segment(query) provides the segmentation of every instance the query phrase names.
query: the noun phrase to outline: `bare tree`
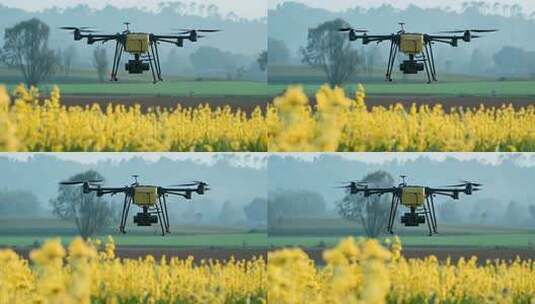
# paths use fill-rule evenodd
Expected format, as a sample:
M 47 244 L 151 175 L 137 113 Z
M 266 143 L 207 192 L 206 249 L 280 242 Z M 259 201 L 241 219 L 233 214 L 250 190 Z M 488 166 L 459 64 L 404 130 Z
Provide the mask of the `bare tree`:
M 324 71 L 331 86 L 340 85 L 349 79 L 356 70 L 357 66 L 361 60 L 356 50 L 352 49 L 350 42 L 345 35 L 341 35 L 338 31 L 338 29 L 349 26 L 343 19 L 337 19 L 336 20 L 325 22 L 314 28 L 309 29 L 306 47 L 301 48 L 300 52 L 302 56 L 302 61 L 310 66 L 321 67 Z
M 364 194 L 352 194 L 348 193 L 337 205 L 339 215 L 348 220 L 360 223 L 366 235 L 374 238 L 380 236 L 385 229 L 388 218 L 388 213 L 390 205 L 390 195 L 364 197 Z M 364 177 L 361 181 L 369 183 L 370 187 L 391 187 L 394 183 L 394 179 L 389 173 L 382 171 L 376 171 Z
M 64 220 L 73 221 L 82 237 L 87 238 L 97 234 L 110 224 L 114 217 L 115 211 L 108 203 L 99 198 L 93 193 L 83 193 L 82 187 L 61 185 L 58 190 L 58 196 L 50 201 L 53 210 L 53 214 Z M 104 179 L 98 172 L 91 170 L 71 177 L 69 181 L 79 181 L 97 179 Z
M 534 206 L 533 204 L 529 206 L 529 212 L 532 218 L 535 219 L 535 204 Z
M 50 30 L 49 26 L 38 19 L 34 18 L 29 20 L 21 22 L 10 28 L 5 29 L 4 39 L 5 41 L 2 54 L 2 61 L 9 66 L 14 66 L 19 68 L 23 75 L 24 80 L 27 85 L 36 85 L 45 80 L 54 73 L 58 60 L 56 53 L 48 47 L 48 43 Z
M 100 82 L 104 82 L 106 78 L 107 71 L 108 65 L 108 59 L 106 49 L 102 47 L 98 47 L 94 49 L 93 54 L 93 64 L 97 71 L 98 78 Z
M 261 71 L 265 71 L 267 70 L 268 62 L 268 52 L 265 50 L 264 50 L 258 55 L 257 62 Z
M 66 76 L 70 76 L 69 75 L 71 71 L 72 65 L 77 56 L 77 51 L 74 45 L 70 45 L 69 47 L 62 52 L 62 65 Z

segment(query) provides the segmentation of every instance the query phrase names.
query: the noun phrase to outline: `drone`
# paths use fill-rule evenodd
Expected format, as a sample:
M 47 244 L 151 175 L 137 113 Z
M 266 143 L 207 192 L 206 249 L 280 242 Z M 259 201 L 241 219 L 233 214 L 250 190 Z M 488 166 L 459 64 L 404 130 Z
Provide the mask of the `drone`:
M 74 36 L 75 42 L 87 38 L 87 44 L 91 45 L 97 42 L 105 43 L 109 41 L 116 41 L 111 77 L 110 81 L 118 81 L 117 76 L 121 59 L 123 52 L 133 55 L 133 59 L 130 59 L 125 65 L 125 70 L 130 74 L 141 74 L 145 71 L 152 71 L 153 83 L 163 81 L 161 69 L 158 45 L 163 42 L 173 44 L 178 47 L 183 47 L 185 39 L 195 43 L 201 38 L 206 37 L 198 33 L 210 33 L 221 31 L 217 29 L 176 29 L 178 32 L 166 35 L 160 35 L 151 33 L 139 32 L 132 32 L 129 27 L 130 23 L 124 22 L 126 29 L 120 33 L 110 34 L 98 34 L 97 31 L 89 27 L 79 27 L 69 26 L 61 27 L 60 29 L 72 31 Z
M 165 187 L 150 185 L 143 185 L 138 182 L 138 175 L 133 175 L 134 181 L 132 184 L 121 187 L 101 187 L 103 180 L 95 179 L 60 182 L 60 185 L 69 186 L 82 185 L 82 194 L 88 194 L 94 191 L 98 197 L 109 195 L 124 194 L 124 200 L 121 217 L 121 222 L 119 228 L 120 232 L 126 233 L 125 228 L 130 208 L 132 204 L 142 209 L 134 217 L 133 222 L 139 226 L 150 226 L 159 222 L 162 236 L 170 232 L 169 216 L 166 197 L 172 195 L 182 197 L 188 200 L 192 199 L 192 194 L 204 195 L 206 191 L 210 190 L 209 185 L 202 181 L 196 181 L 189 183 L 169 186 Z
M 340 32 L 349 32 L 349 41 L 355 41 L 362 39 L 363 44 L 367 45 L 372 42 L 380 43 L 384 41 L 391 41 L 386 74 L 386 81 L 392 82 L 392 74 L 397 56 L 398 52 L 408 55 L 408 60 L 404 60 L 400 65 L 400 71 L 404 74 L 417 74 L 422 71 L 426 71 L 428 82 L 438 81 L 433 46 L 436 43 L 442 43 L 451 45 L 453 47 L 458 47 L 460 40 L 468 43 L 475 39 L 483 37 L 476 34 L 496 32 L 499 30 L 493 29 L 470 29 L 462 30 L 442 31 L 437 35 L 422 33 L 410 33 L 405 30 L 405 23 L 399 23 L 401 29 L 396 33 L 385 35 L 368 35 L 369 30 L 360 29 L 356 29 L 349 27 L 339 29 Z
M 470 195 L 481 190 L 482 184 L 464 180 L 460 183 L 436 188 L 432 187 L 415 185 L 408 185 L 406 181 L 407 176 L 401 175 L 402 182 L 398 186 L 388 187 L 370 187 L 367 182 L 357 181 L 352 181 L 347 183 L 341 187 L 351 194 L 354 195 L 361 193 L 366 197 L 374 195 L 380 196 L 386 194 L 392 195 L 387 227 L 387 232 L 393 234 L 393 228 L 397 210 L 400 205 L 409 209 L 409 212 L 404 213 L 401 217 L 401 223 L 406 227 L 416 227 L 427 222 L 429 232 L 429 236 L 438 233 L 438 228 L 436 216 L 434 199 L 437 195 L 449 197 L 454 200 L 459 200 L 461 194 Z

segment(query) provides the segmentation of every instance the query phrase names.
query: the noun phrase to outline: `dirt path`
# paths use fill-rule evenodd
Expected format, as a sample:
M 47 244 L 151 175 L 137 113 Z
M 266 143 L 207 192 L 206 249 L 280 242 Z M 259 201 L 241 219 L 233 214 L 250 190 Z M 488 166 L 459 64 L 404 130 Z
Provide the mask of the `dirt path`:
M 456 247 L 408 247 L 403 249 L 402 254 L 407 258 L 424 258 L 431 255 L 436 256 L 439 261 L 444 262 L 449 256 L 452 262 L 457 262 L 461 257 L 468 258 L 474 256 L 478 258 L 478 264 L 484 264 L 486 260 L 493 260 L 497 259 L 509 261 L 510 260 L 514 260 L 517 256 L 524 260 L 529 259 L 535 260 L 535 249 L 520 248 L 516 249 L 512 248 L 478 248 Z M 323 264 L 322 253 L 324 249 L 322 248 L 307 248 L 305 250 L 316 263 Z
M 123 104 L 128 106 L 136 104 L 140 104 L 143 111 L 155 106 L 173 108 L 179 103 L 185 107 L 195 107 L 201 104 L 209 104 L 213 107 L 222 106 L 229 106 L 234 109 L 240 108 L 248 113 L 250 113 L 258 106 L 264 109 L 268 103 L 272 101 L 273 97 L 265 96 L 216 96 L 200 97 L 176 96 L 112 95 L 63 95 L 61 99 L 63 104 L 68 105 L 85 105 L 94 103 L 98 103 L 102 106 L 106 106 L 109 104 Z M 431 105 L 442 104 L 447 111 L 452 107 L 478 107 L 481 103 L 488 107 L 495 106 L 500 106 L 504 104 L 511 104 L 516 108 L 518 108 L 530 105 L 535 105 L 535 96 L 493 97 L 459 96 L 445 96 L 403 95 L 399 96 L 381 95 L 371 95 L 366 97 L 366 102 L 369 107 L 376 106 L 388 106 L 397 103 L 401 103 L 408 108 L 414 103 L 418 105 L 425 104 Z M 311 96 L 311 102 L 315 105 L 315 100 Z
M 238 260 L 249 260 L 255 257 L 260 257 L 267 258 L 267 249 L 263 248 L 183 248 L 161 247 L 148 247 L 126 246 L 118 246 L 116 249 L 116 254 L 118 257 L 136 259 L 140 257 L 144 257 L 150 254 L 158 260 L 163 256 L 170 257 L 177 257 L 183 259 L 185 259 L 191 256 L 195 257 L 195 261 L 199 261 L 203 259 L 228 260 L 232 257 Z M 28 258 L 31 248 L 24 248 L 15 248 L 15 251 L 24 258 Z
M 149 96 L 135 95 L 131 96 L 97 95 L 62 95 L 61 100 L 62 104 L 67 105 L 72 105 L 83 106 L 89 104 L 97 103 L 104 107 L 110 104 L 121 104 L 129 106 L 140 104 L 144 113 L 150 107 L 160 106 L 159 107 L 175 108 L 178 103 L 185 107 L 196 107 L 202 104 L 208 104 L 213 107 L 224 106 L 229 106 L 233 109 L 241 109 L 250 114 L 258 105 L 264 109 L 271 98 L 264 96 L 224 96 L 198 97 L 176 96 Z

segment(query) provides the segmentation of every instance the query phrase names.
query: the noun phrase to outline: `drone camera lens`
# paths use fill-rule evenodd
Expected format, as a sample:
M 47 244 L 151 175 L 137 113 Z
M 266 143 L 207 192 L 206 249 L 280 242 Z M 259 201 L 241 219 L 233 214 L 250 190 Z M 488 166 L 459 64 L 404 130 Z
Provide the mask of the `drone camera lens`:
M 158 219 L 156 215 L 147 214 L 143 213 L 136 213 L 138 214 L 134 216 L 134 223 L 138 225 L 136 226 L 150 226 L 153 224 L 154 224 L 158 223 Z
M 407 60 L 400 64 L 400 70 L 405 74 L 416 74 L 419 72 L 424 70 L 424 63 L 408 60 Z
M 144 62 L 141 60 L 129 60 L 125 65 L 125 70 L 131 74 L 142 74 L 144 70 L 145 71 L 149 71 L 150 67 L 149 63 Z
M 420 225 L 421 224 L 425 224 L 425 216 L 416 214 L 417 213 L 405 213 L 401 218 L 401 223 L 403 224 L 407 227 L 416 227 Z

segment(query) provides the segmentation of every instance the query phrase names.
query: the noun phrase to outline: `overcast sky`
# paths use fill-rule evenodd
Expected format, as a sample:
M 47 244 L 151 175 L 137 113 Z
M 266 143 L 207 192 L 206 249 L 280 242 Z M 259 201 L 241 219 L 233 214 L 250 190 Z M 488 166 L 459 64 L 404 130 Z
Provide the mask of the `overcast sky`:
M 334 11 L 344 10 L 355 6 L 368 7 L 375 7 L 387 3 L 399 8 L 403 8 L 410 4 L 417 5 L 423 7 L 448 7 L 456 9 L 460 8 L 463 2 L 468 0 L 327 0 L 290 0 L 304 3 L 310 6 L 323 8 Z M 214 4 L 218 6 L 223 14 L 233 12 L 241 17 L 251 19 L 265 17 L 267 14 L 267 7 L 274 8 L 278 4 L 289 0 L 182 0 L 181 2 L 202 4 L 207 5 Z M 0 4 L 10 7 L 22 8 L 26 10 L 40 10 L 56 6 L 59 7 L 74 6 L 80 4 L 87 4 L 92 7 L 97 8 L 101 8 L 108 2 L 99 0 L 1 0 Z M 171 2 L 174 0 L 114 0 L 112 5 L 120 7 L 147 7 L 154 10 L 160 2 Z M 492 4 L 497 2 L 507 5 L 519 4 L 526 10 L 525 13 L 529 15 L 535 11 L 535 0 L 477 0 Z
M 390 4 L 395 7 L 404 8 L 411 4 L 412 4 L 422 7 L 449 7 L 453 9 L 459 9 L 463 2 L 469 2 L 472 0 L 328 0 L 330 1 L 322 0 L 292 0 L 290 1 L 306 3 L 309 6 L 327 9 L 333 11 L 345 10 L 346 9 L 357 6 L 364 7 L 376 7 L 386 3 Z M 520 4 L 526 11 L 527 15 L 528 15 L 535 11 L 535 0 L 476 0 L 492 4 L 498 2 L 502 4 L 509 4 L 507 5 Z M 269 8 L 273 8 L 280 3 L 286 2 L 288 0 L 269 0 Z
M 113 6 L 122 7 L 147 7 L 154 10 L 160 2 L 177 2 L 170 0 L 116 0 L 112 1 L 92 0 L 9 0 L 1 0 L 0 4 L 10 7 L 15 7 L 27 10 L 39 10 L 56 6 L 58 7 L 75 6 L 79 4 L 87 4 L 94 8 L 102 8 L 108 3 L 113 3 Z M 194 0 L 182 0 L 183 3 L 189 3 L 194 2 L 198 4 L 208 5 L 213 4 L 217 5 L 224 16 L 230 12 L 234 12 L 239 16 L 244 18 L 251 19 L 259 18 L 267 16 L 267 0 Z
M 43 154 L 55 156 L 60 159 L 74 161 L 86 164 L 93 164 L 102 161 L 112 160 L 117 161 L 127 160 L 133 157 L 140 157 L 149 161 L 156 161 L 163 157 L 174 160 L 190 160 L 201 164 L 210 165 L 214 164 L 218 157 L 222 155 L 232 155 L 232 164 L 239 166 L 245 166 L 259 169 L 267 167 L 267 153 L 161 153 L 157 152 L 149 153 L 87 153 L 83 152 L 69 153 L 33 153 L 29 152 L 13 153 L 1 152 L 0 157 L 6 157 L 22 161 L 26 161 L 37 154 Z M 392 161 L 409 161 L 424 157 L 437 161 L 442 161 L 448 158 L 453 158 L 461 160 L 476 160 L 482 163 L 497 165 L 510 158 L 514 158 L 516 164 L 520 166 L 535 167 L 535 153 L 466 153 L 462 152 L 448 153 L 396 153 L 392 152 L 378 153 L 373 152 L 365 153 L 351 153 L 335 153 L 336 156 L 348 160 L 379 164 Z M 312 161 L 323 154 L 321 153 L 277 153 L 276 156 L 285 157 L 291 157 Z
M 374 152 L 352 153 L 335 153 L 336 156 L 348 160 L 377 164 L 394 161 L 398 161 L 402 162 L 414 160 L 423 157 L 436 161 L 443 161 L 448 158 L 452 158 L 460 160 L 476 160 L 481 163 L 493 165 L 499 165 L 505 160 L 513 158 L 515 162 L 518 166 L 535 167 L 535 153 L 473 153 L 471 152 L 467 153 L 463 152 L 441 153 L 397 153 L 393 152 L 379 153 Z M 276 155 L 283 157 L 292 157 L 312 162 L 323 153 L 281 153 Z
M 0 157 L 7 157 L 19 161 L 26 161 L 38 154 L 50 155 L 59 159 L 78 162 L 84 164 L 94 164 L 102 161 L 106 161 L 110 160 L 120 162 L 118 161 L 128 160 L 134 157 L 140 157 L 148 161 L 157 161 L 162 157 L 174 160 L 180 160 L 191 161 L 209 166 L 214 164 L 217 160 L 218 156 L 227 155 L 232 155 L 231 162 L 234 166 L 247 167 L 262 169 L 266 167 L 266 153 L 185 153 L 161 153 L 157 152 L 143 153 L 87 153 L 83 152 L 65 153 L 38 153 L 24 152 L 16 153 L 0 152 Z

